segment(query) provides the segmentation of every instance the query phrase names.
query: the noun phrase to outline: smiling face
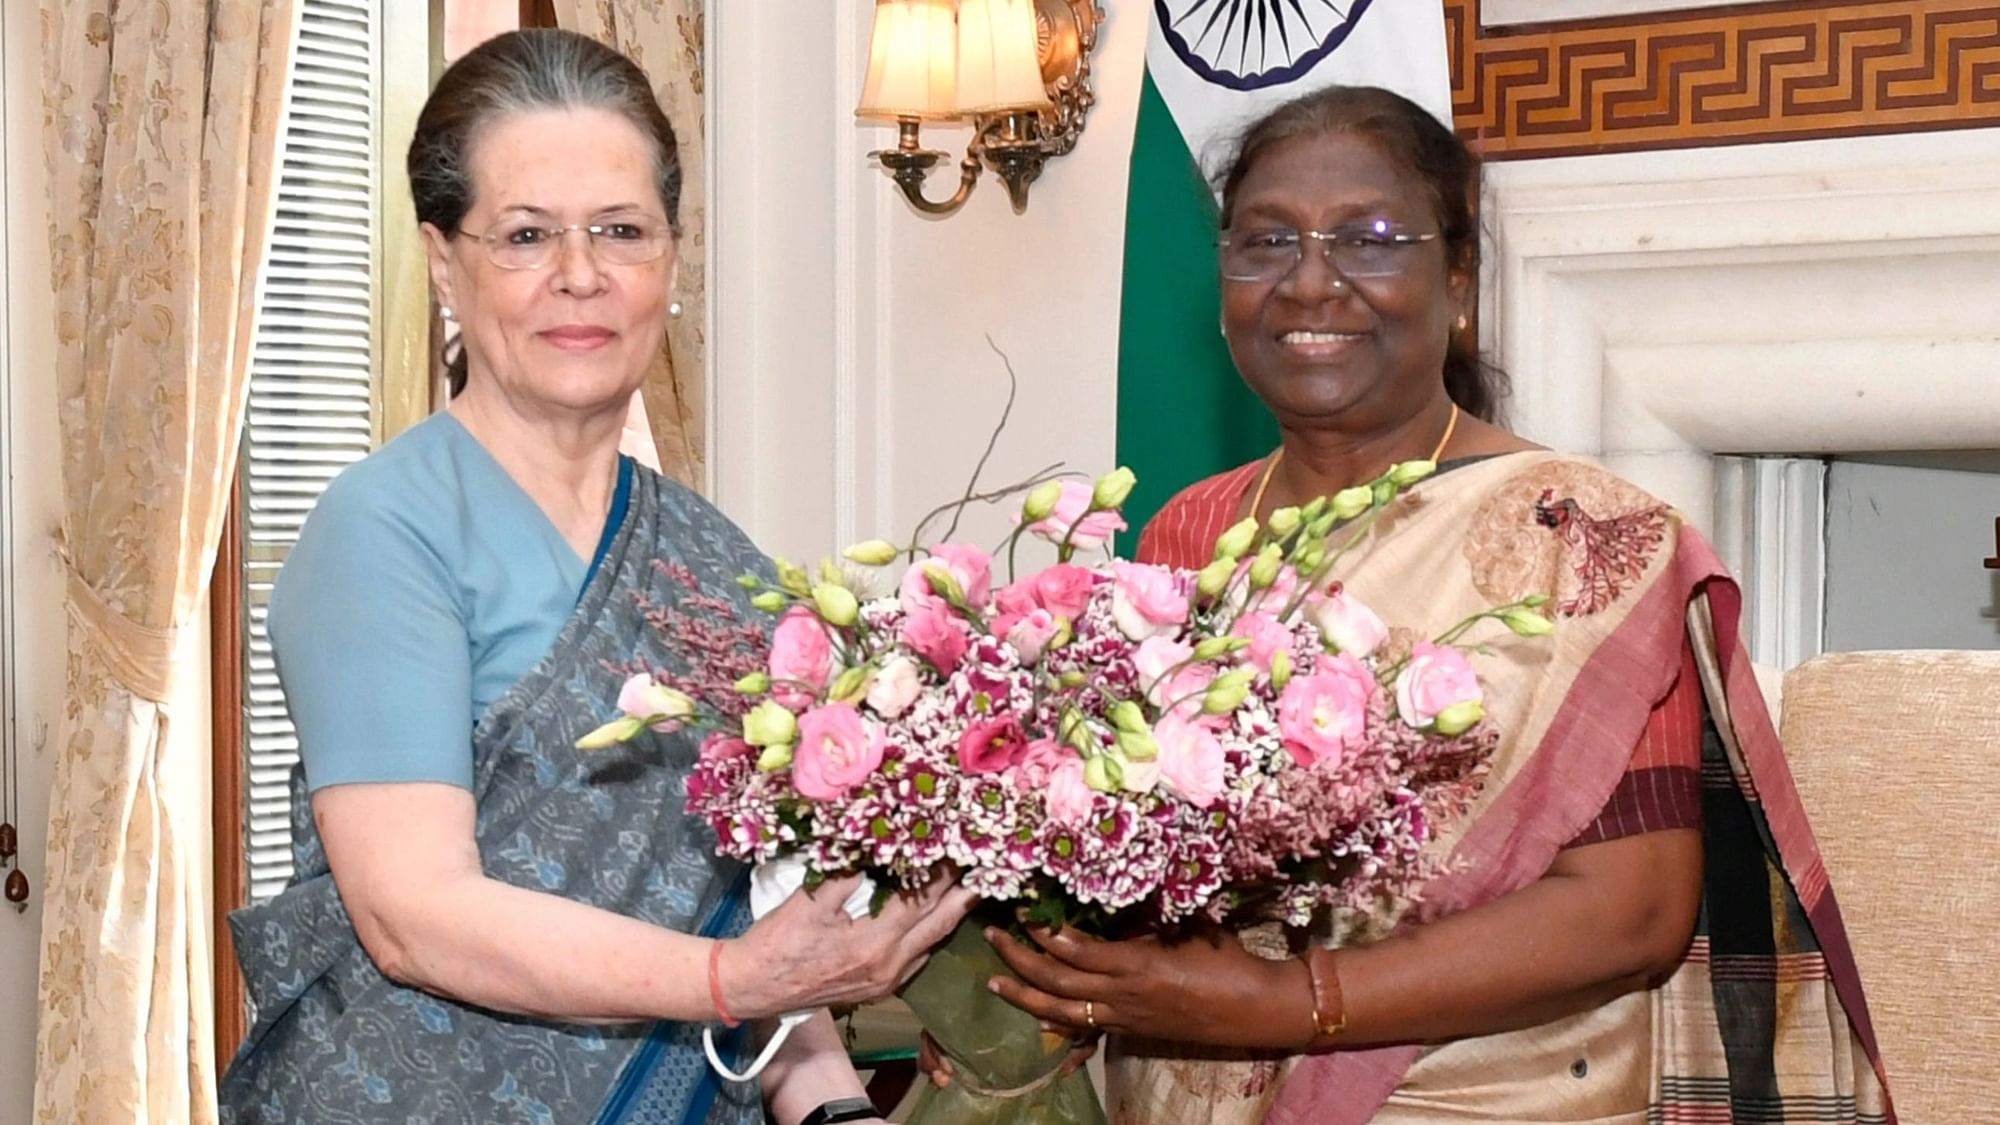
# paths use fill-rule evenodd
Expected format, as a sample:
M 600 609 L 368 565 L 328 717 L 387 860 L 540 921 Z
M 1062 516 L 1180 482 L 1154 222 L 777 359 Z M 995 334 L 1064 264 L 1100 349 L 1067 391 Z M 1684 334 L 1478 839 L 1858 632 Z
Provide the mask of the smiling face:
M 460 325 L 468 363 L 467 392 L 501 394 L 528 411 L 582 413 L 622 411 L 662 348 L 675 263 L 673 249 L 657 260 L 627 266 L 604 261 L 581 230 L 563 235 L 550 262 L 534 269 L 504 269 L 494 263 L 479 235 L 509 231 L 526 223 L 541 227 L 628 222 L 665 226 L 667 218 L 648 141 L 632 123 L 610 110 L 585 109 L 525 111 L 498 119 L 480 133 L 470 151 L 471 205 L 455 238 L 427 223 L 423 228 L 433 285 Z
M 1222 324 L 1234 361 L 1247 383 L 1287 428 L 1326 428 L 1374 433 L 1406 423 L 1443 391 L 1442 372 L 1451 331 L 1467 297 L 1469 273 L 1449 263 L 1442 238 L 1401 249 L 1399 275 L 1353 279 L 1339 276 L 1316 241 L 1306 239 L 1297 268 L 1276 281 L 1223 281 Z M 1359 135 L 1335 132 L 1287 139 L 1262 152 L 1236 186 L 1230 220 L 1231 232 L 1277 229 L 1330 232 L 1384 221 L 1417 236 L 1439 231 L 1439 219 L 1422 182 L 1386 158 L 1373 142 Z

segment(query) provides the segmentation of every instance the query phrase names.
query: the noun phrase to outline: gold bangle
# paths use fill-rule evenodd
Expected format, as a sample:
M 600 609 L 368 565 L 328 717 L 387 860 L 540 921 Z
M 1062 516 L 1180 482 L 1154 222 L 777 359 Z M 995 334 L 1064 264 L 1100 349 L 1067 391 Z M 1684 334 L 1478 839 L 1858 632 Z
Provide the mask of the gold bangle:
M 1317 1045 L 1340 1034 L 1348 1024 L 1334 950 L 1314 947 L 1301 956 L 1308 971 L 1311 988 L 1313 1035 L 1307 1046 Z

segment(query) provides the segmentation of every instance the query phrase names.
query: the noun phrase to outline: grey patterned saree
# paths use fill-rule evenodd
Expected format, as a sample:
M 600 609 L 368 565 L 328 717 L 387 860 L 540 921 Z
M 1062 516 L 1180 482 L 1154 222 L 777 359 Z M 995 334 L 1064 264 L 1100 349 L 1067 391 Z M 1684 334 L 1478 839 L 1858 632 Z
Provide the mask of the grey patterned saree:
M 768 570 L 765 559 L 733 524 L 700 498 L 654 473 L 633 473 L 622 521 L 617 514 L 577 606 L 552 650 L 483 715 L 473 733 L 476 838 L 487 876 L 509 884 L 560 896 L 683 932 L 728 937 L 748 925 L 744 871 L 715 855 L 710 829 L 684 812 L 684 780 L 697 752 L 693 734 L 651 735 L 611 751 L 580 752 L 573 742 L 610 715 L 621 668 L 637 665 L 683 672 L 702 660 L 713 631 L 658 628 L 661 612 L 699 622 L 717 599 L 742 600 L 734 576 Z M 399 985 L 384 977 L 361 945 L 341 902 L 316 832 L 301 772 L 291 777 L 296 876 L 280 895 L 232 914 L 230 924 L 255 1012 L 254 1024 L 221 1085 L 222 1120 L 233 1123 L 617 1123 L 665 1125 L 762 1121 L 758 1090 L 719 1083 L 702 1058 L 699 1024 L 669 1023 L 595 1026 L 542 1020 L 484 1010 Z M 741 620 L 755 620 L 746 603 L 735 607 Z

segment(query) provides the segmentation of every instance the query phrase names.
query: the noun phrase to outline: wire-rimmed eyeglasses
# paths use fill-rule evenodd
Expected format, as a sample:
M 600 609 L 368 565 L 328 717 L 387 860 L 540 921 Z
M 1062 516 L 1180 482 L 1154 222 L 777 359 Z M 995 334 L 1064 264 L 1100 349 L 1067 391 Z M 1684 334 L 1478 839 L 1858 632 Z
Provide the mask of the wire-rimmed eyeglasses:
M 1316 241 L 1335 270 L 1348 279 L 1376 278 L 1399 275 L 1408 268 L 1410 249 L 1439 237 L 1438 232 L 1415 234 L 1383 219 L 1368 223 L 1339 227 L 1329 232 L 1302 231 L 1287 227 L 1232 228 L 1218 242 L 1220 273 L 1225 280 L 1245 282 L 1276 282 L 1292 272 L 1300 261 L 1305 240 Z
M 546 225 L 527 219 L 505 221 L 482 233 L 461 228 L 459 233 L 483 242 L 490 260 L 501 269 L 528 270 L 541 269 L 554 261 L 562 239 L 571 232 L 583 232 L 598 262 L 616 265 L 639 265 L 658 260 L 666 254 L 672 242 L 672 232 L 663 222 L 647 217 L 633 217 L 586 224 Z

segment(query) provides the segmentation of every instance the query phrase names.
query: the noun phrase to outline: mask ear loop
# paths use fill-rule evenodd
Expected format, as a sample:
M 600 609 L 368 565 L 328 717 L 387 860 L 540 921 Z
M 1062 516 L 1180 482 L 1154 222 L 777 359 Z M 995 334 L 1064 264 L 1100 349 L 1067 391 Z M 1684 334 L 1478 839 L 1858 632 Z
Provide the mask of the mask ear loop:
M 742 1072 L 735 1072 L 722 1060 L 715 1044 L 713 1026 L 705 1027 L 703 1031 L 704 1052 L 710 1065 L 719 1076 L 731 1082 L 747 1083 L 755 1080 L 773 1059 L 792 1029 L 810 1019 L 813 1012 L 793 1012 L 782 1016 L 779 1025 L 754 1061 Z

